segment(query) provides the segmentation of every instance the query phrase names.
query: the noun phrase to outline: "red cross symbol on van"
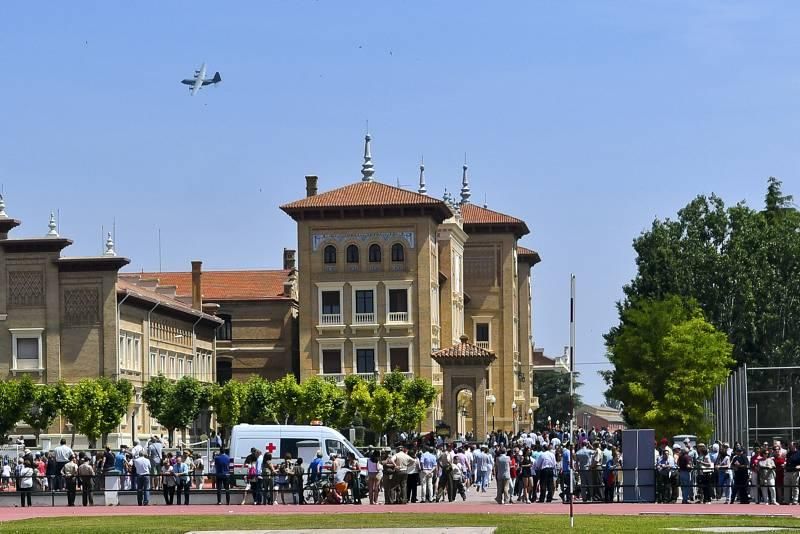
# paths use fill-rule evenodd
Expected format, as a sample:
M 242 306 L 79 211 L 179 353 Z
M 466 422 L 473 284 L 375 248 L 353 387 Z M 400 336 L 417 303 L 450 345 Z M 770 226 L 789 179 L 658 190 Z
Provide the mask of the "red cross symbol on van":
M 277 448 L 274 444 L 270 442 L 266 447 L 266 449 L 268 453 L 272 454 Z

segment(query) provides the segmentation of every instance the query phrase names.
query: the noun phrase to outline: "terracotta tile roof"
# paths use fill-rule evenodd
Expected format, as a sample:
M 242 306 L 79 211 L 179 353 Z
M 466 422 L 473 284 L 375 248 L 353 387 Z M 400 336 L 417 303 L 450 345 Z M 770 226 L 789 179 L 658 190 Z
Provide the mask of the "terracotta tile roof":
M 518 245 L 517 247 L 518 259 L 528 261 L 533 265 L 540 262 L 541 260 L 539 253 L 537 251 Z
M 437 360 L 457 361 L 478 360 L 487 360 L 491 361 L 496 359 L 494 352 L 481 348 L 468 342 L 466 336 L 461 336 L 461 342 L 451 346 L 432 353 L 431 357 Z
M 510 227 L 519 236 L 525 235 L 530 233 L 526 223 L 520 219 L 470 203 L 461 206 L 461 215 L 465 226 L 485 226 Z
M 203 300 L 211 302 L 221 300 L 291 300 L 283 294 L 283 285 L 291 272 L 287 270 L 258 270 L 212 271 L 202 271 L 202 286 Z M 159 273 L 149 273 L 121 274 L 123 278 L 138 280 L 157 279 L 162 286 L 176 286 L 176 293 L 178 297 L 191 297 L 191 272 L 163 272 Z
M 533 349 L 533 364 L 540 366 L 555 366 L 555 358 L 550 357 L 545 355 L 541 349 Z
M 201 317 L 207 320 L 219 324 L 223 324 L 222 320 L 214 316 L 199 311 L 175 298 L 169 296 L 149 289 L 138 286 L 131 281 L 127 280 L 123 277 L 117 279 L 116 288 L 118 294 L 125 294 L 153 303 L 157 302 L 164 306 L 187 314 L 196 317 Z
M 429 196 L 378 182 L 365 182 L 361 181 L 309 197 L 304 198 L 281 206 L 283 210 L 307 208 L 332 208 L 374 206 L 381 206 L 444 205 L 443 201 Z

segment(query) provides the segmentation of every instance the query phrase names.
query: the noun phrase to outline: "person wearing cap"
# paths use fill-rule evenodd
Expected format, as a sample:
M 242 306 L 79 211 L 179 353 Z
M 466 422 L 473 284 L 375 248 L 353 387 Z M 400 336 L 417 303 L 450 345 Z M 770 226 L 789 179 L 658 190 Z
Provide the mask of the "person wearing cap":
M 731 468 L 733 472 L 733 488 L 730 499 L 731 504 L 735 503 L 738 495 L 740 504 L 749 504 L 750 496 L 748 486 L 750 478 L 749 471 L 749 461 L 743 448 L 738 444 L 734 450 L 734 454 L 731 460 Z
M 697 446 L 698 452 L 697 465 L 699 469 L 697 483 L 703 503 L 706 504 L 711 502 L 711 490 L 713 467 L 708 450 L 705 444 L 701 443 Z
M 76 494 L 77 472 L 78 465 L 75 462 L 75 455 L 71 454 L 68 461 L 61 470 L 61 474 L 66 483 L 68 506 L 74 506 Z
M 323 454 L 321 450 L 317 450 L 315 457 L 310 463 L 308 469 L 308 483 L 311 484 L 315 483 L 321 480 L 323 465 Z
M 657 478 L 657 491 L 656 502 L 661 503 L 670 503 L 672 500 L 672 486 L 671 479 L 674 468 L 674 464 L 672 455 L 669 449 L 665 447 L 662 451 L 659 459 L 656 464 Z

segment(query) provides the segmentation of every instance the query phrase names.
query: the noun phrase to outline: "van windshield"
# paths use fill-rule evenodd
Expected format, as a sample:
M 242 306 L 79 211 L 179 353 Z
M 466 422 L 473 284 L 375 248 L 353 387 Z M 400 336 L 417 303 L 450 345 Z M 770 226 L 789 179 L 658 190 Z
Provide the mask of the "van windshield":
M 355 456 L 357 458 L 362 458 L 364 457 L 354 444 L 351 443 L 347 438 L 343 438 L 346 445 L 351 451 Z
M 341 441 L 338 439 L 327 439 L 325 442 L 328 455 L 335 453 L 340 457 L 344 457 L 349 452 L 354 454 L 356 458 L 363 458 L 363 456 L 355 446 L 345 438 L 341 437 Z

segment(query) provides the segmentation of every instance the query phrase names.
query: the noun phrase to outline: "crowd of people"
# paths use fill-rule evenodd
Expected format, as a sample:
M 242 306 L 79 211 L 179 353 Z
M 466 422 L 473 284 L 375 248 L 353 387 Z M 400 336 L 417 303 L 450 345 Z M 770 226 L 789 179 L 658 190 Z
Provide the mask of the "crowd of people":
M 279 459 L 253 448 L 245 460 L 243 472 L 234 472 L 231 458 L 221 446 L 206 470 L 203 457 L 187 449 L 169 450 L 162 437 L 153 436 L 143 444 L 134 440 L 132 448 L 122 444 L 118 451 L 73 452 L 63 439 L 58 447 L 46 453 L 34 453 L 26 449 L 15 459 L 4 458 L 0 475 L 0 489 L 19 491 L 21 506 L 30 506 L 33 491 L 66 491 L 68 506 L 74 506 L 79 492 L 84 506 L 93 505 L 93 490 L 136 491 L 138 505 L 148 506 L 153 492 L 161 492 L 165 504 L 189 505 L 191 490 L 216 489 L 216 504 L 231 504 L 232 489 L 244 489 L 241 503 L 260 505 L 324 503 L 333 504 L 394 504 L 466 501 L 469 495 L 492 491 L 498 504 L 561 502 L 621 502 L 626 473 L 621 452 L 621 434 L 600 429 L 578 430 L 572 435 L 557 428 L 539 432 L 491 432 L 482 442 L 468 441 L 469 435 L 450 442 L 434 434 L 401 435 L 395 448 L 374 448 L 366 450 L 366 470 L 352 452 L 341 458 L 333 454 L 325 461 L 321 450 L 308 465 L 288 454 Z M 779 442 L 754 444 L 752 448 L 720 442 L 695 444 L 689 439 L 674 444 L 665 439 L 655 445 L 654 464 L 656 503 L 727 503 L 798 504 L 798 484 L 800 477 L 800 450 L 794 441 L 786 448 Z
M 662 440 L 656 450 L 657 502 L 666 503 L 683 502 L 710 503 L 717 500 L 726 503 L 756 503 L 768 505 L 798 505 L 798 482 L 800 478 L 800 451 L 796 442 L 791 442 L 786 450 L 780 441 L 756 443 L 748 449 L 737 443 L 714 442 L 710 447 L 701 442 L 695 446 L 687 439 L 681 444 L 670 445 L 666 440 Z
M 8 490 L 13 488 L 20 493 L 20 506 L 30 506 L 32 492 L 51 491 L 66 492 L 68 506 L 75 506 L 77 492 L 81 493 L 83 506 L 94 505 L 92 491 L 97 490 L 125 490 L 136 491 L 139 505 L 149 504 L 151 490 L 163 492 L 165 504 L 173 504 L 177 498 L 177 504 L 189 504 L 189 489 L 193 484 L 196 489 L 202 489 L 205 476 L 203 460 L 199 454 L 193 454 L 191 450 L 168 452 L 166 442 L 161 436 L 153 435 L 144 445 L 135 439 L 131 448 L 124 444 L 116 452 L 107 446 L 102 450 L 94 452 L 81 451 L 76 453 L 67 444 L 63 438 L 59 445 L 49 452 L 33 452 L 26 447 L 19 455 L 14 466 L 14 460 L 4 456 L 0 481 L 0 489 Z

